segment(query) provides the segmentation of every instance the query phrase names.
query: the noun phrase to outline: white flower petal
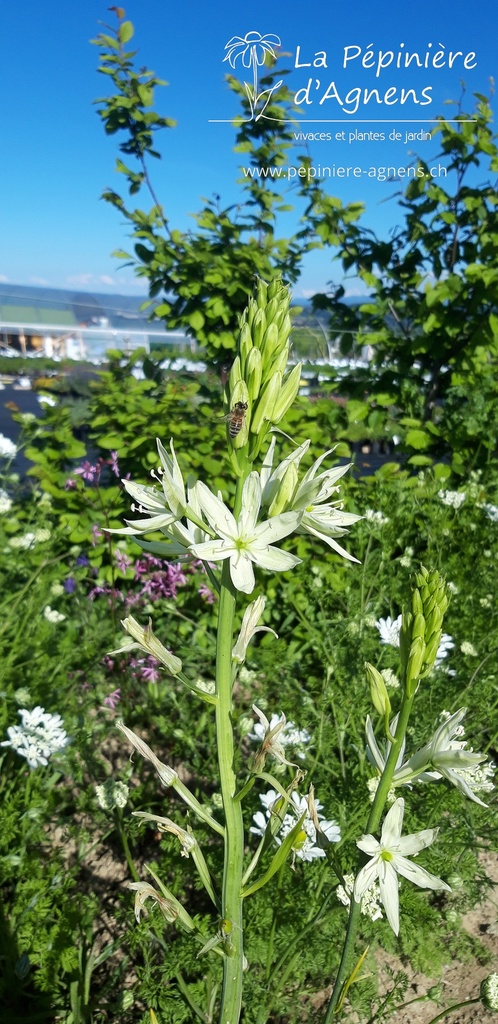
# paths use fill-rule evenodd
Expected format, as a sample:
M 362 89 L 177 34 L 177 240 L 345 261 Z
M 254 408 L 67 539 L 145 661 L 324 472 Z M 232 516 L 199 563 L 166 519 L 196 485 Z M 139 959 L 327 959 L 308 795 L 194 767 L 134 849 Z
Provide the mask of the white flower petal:
M 374 884 L 378 877 L 378 865 L 376 860 L 371 860 L 361 869 L 357 876 L 354 887 L 354 897 L 356 902 L 360 902 L 363 895 Z
M 442 890 L 451 891 L 451 887 L 442 880 L 419 865 L 414 864 L 410 861 L 400 856 L 396 856 L 395 861 L 396 871 L 408 879 L 421 888 L 429 888 L 435 890 L 444 889 Z
M 399 935 L 399 885 L 396 871 L 392 863 L 382 860 L 379 875 L 380 896 L 390 925 L 395 934 Z

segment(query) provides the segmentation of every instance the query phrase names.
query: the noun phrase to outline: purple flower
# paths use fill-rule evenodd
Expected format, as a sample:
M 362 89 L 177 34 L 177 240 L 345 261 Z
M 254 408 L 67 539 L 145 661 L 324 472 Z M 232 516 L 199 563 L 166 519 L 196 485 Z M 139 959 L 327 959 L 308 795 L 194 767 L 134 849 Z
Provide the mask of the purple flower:
M 120 477 L 120 473 L 118 461 L 118 452 L 111 450 L 110 453 L 111 458 L 110 459 L 110 464 L 112 471 L 118 479 Z
M 92 482 L 96 479 L 98 483 L 101 469 L 100 465 L 92 465 L 87 459 L 81 467 L 75 469 L 74 473 L 82 476 L 82 478 L 88 482 Z
M 118 688 L 104 698 L 104 704 L 114 710 L 117 705 L 121 699 L 121 692 L 120 688 Z
M 74 577 L 68 577 L 64 583 L 64 591 L 69 594 L 74 593 L 76 582 Z
M 68 491 L 71 490 L 75 489 L 77 485 L 75 480 L 73 478 L 69 477 L 68 477 L 64 485 L 64 489 Z
M 208 603 L 213 604 L 215 600 L 215 595 L 206 584 L 202 583 L 198 590 L 199 595 Z
M 123 552 L 118 549 L 115 554 L 115 559 L 117 568 L 122 572 L 126 572 L 131 563 L 131 559 Z
M 142 667 L 141 672 L 142 678 L 149 683 L 157 683 L 160 678 L 160 673 L 159 668 L 160 664 L 154 656 L 149 655 L 147 659 L 147 665 Z
M 97 542 L 103 535 L 102 531 L 100 529 L 97 525 L 94 525 L 92 529 L 92 546 L 96 546 Z
M 75 565 L 78 566 L 89 566 L 90 564 L 88 557 L 86 555 L 82 554 L 77 557 L 75 561 Z

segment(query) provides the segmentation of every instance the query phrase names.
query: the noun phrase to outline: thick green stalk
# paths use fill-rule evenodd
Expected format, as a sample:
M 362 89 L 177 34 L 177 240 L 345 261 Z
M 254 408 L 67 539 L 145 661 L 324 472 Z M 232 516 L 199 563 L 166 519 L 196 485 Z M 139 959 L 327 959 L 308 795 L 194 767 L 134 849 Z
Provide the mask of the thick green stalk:
M 225 847 L 222 904 L 223 921 L 221 927 L 226 936 L 223 979 L 219 1024 L 238 1024 L 241 1010 L 243 966 L 243 921 L 241 889 L 244 849 L 244 835 L 241 802 L 234 799 L 237 786 L 234 768 L 234 746 L 231 714 L 232 708 L 232 658 L 235 593 L 230 577 L 229 562 L 225 560 L 222 572 L 219 611 L 217 646 L 216 681 L 218 699 L 216 707 L 216 724 L 218 759 L 225 820 Z
M 365 833 L 374 833 L 378 828 L 387 797 L 395 770 L 397 760 L 405 734 L 415 695 L 408 698 L 405 694 L 399 716 L 395 737 L 381 777 L 365 829 Z M 336 1011 L 349 970 L 361 912 L 361 904 L 351 899 L 350 910 L 346 935 L 341 960 L 335 982 L 334 988 L 323 1024 L 330 1024 Z M 356 875 L 368 859 L 367 855 L 360 853 L 357 866 Z

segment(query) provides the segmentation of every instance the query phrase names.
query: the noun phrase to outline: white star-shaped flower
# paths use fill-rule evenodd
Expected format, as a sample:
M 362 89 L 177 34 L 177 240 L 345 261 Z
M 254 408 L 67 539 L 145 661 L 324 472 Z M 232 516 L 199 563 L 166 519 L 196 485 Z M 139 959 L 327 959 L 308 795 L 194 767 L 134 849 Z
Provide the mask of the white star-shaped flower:
M 197 484 L 197 497 L 203 513 L 217 535 L 216 539 L 190 546 L 190 553 L 204 561 L 215 562 L 229 558 L 231 579 L 235 588 L 244 593 L 251 593 L 255 585 L 253 563 L 271 571 L 284 571 L 292 568 L 302 560 L 274 546 L 271 542 L 279 540 L 293 532 L 300 523 L 302 516 L 301 511 L 287 512 L 258 523 L 258 519 L 261 503 L 261 486 L 258 474 L 253 471 L 245 480 L 242 497 L 242 508 L 237 520 L 220 498 L 216 497 L 202 481 Z
M 446 883 L 420 866 L 412 864 L 408 857 L 415 855 L 432 844 L 437 835 L 438 829 L 428 829 L 405 836 L 401 835 L 404 812 L 404 799 L 398 798 L 387 813 L 383 823 L 380 841 L 370 834 L 364 835 L 357 843 L 357 847 L 372 858 L 360 871 L 355 881 L 354 892 L 355 901 L 361 903 L 362 898 L 378 879 L 381 899 L 389 922 L 395 934 L 399 935 L 399 913 L 398 874 L 403 876 L 422 888 L 452 890 Z

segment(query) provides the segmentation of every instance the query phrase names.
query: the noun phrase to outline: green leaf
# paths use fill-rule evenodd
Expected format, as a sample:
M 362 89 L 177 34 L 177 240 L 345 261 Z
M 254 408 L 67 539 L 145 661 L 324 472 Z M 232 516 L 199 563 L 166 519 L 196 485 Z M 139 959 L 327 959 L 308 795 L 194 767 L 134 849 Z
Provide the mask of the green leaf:
M 292 830 L 287 835 L 278 849 L 271 862 L 269 867 L 263 875 L 249 886 L 242 890 L 241 896 L 245 898 L 264 886 L 273 876 L 285 862 L 291 851 L 295 841 L 301 829 L 307 813 L 304 813 L 300 818 Z
M 133 25 L 131 21 L 125 21 L 119 26 L 118 35 L 119 41 L 121 44 L 125 44 L 133 37 L 134 33 L 134 29 Z
M 188 321 L 193 330 L 197 331 L 201 330 L 205 323 L 205 319 L 203 315 L 200 310 L 196 310 L 188 316 Z
M 408 431 L 405 440 L 405 444 L 416 449 L 425 449 L 429 447 L 431 443 L 431 440 L 428 434 L 422 430 L 413 429 Z

